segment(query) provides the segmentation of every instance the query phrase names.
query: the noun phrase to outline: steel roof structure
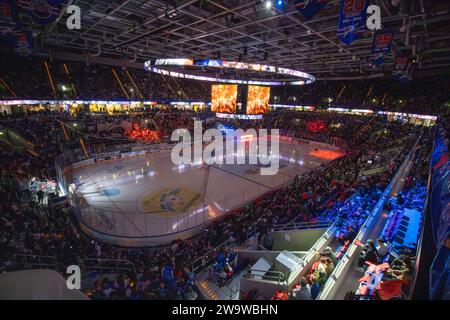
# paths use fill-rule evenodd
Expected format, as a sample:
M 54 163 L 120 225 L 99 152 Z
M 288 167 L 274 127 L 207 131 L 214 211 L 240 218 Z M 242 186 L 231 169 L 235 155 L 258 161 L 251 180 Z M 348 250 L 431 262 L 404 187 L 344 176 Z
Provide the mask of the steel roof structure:
M 415 59 L 418 69 L 440 72 L 450 65 L 450 0 L 374 0 L 370 2 L 380 6 L 383 28 L 392 28 L 395 32 L 393 48 L 381 69 L 376 70 L 367 61 L 371 56 L 372 31 L 366 30 L 364 36 L 347 46 L 336 37 L 340 0 L 330 0 L 326 7 L 309 21 L 293 7 L 293 1 L 286 1 L 284 10 L 278 9 L 274 1 L 234 0 L 96 0 L 69 0 L 67 5 L 74 4 L 81 8 L 81 30 L 67 30 L 65 8 L 55 22 L 45 26 L 37 25 L 27 16 L 21 16 L 23 29 L 34 31 L 37 51 L 45 54 L 53 52 L 77 54 L 86 57 L 106 57 L 122 61 L 143 62 L 150 59 L 165 58 L 223 59 L 268 64 L 305 71 L 321 79 L 329 77 L 375 76 L 393 68 L 393 57 L 397 54 L 407 54 Z M 391 2 L 400 2 L 399 6 L 393 6 Z

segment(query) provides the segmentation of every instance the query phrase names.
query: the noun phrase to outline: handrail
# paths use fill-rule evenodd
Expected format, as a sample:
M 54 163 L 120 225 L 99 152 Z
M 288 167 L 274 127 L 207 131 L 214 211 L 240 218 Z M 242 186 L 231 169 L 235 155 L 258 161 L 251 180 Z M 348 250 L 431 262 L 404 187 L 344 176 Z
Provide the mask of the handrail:
M 225 287 L 229 289 L 230 293 L 229 297 L 231 301 L 232 297 L 233 298 L 240 292 L 238 288 L 239 286 L 239 282 L 236 282 L 233 286 L 233 288 L 228 285 L 225 285 Z
M 317 221 L 315 222 L 289 222 L 285 224 L 279 224 L 275 225 L 272 227 L 274 231 L 284 231 L 295 230 L 312 229 L 323 228 L 327 228 L 331 226 L 331 223 L 323 221 Z
M 256 243 L 256 246 L 261 249 L 261 251 L 271 252 L 271 251 L 267 249 L 262 245 L 258 243 Z
M 423 210 L 423 215 L 420 230 L 419 238 L 417 242 L 416 255 L 415 263 L 410 283 L 407 299 L 411 300 L 414 293 L 416 283 L 418 276 L 418 272 L 421 258 L 422 254 L 422 247 L 424 239 L 426 220 L 427 216 L 430 215 L 430 200 L 432 189 L 432 180 L 433 170 L 432 165 L 430 160 L 428 171 L 429 170 L 427 185 L 427 196 L 425 204 Z M 432 151 L 435 147 L 434 142 Z
M 84 271 L 91 270 L 91 271 L 104 270 L 110 270 L 112 269 L 116 271 L 115 273 L 119 273 L 121 271 L 131 271 L 136 272 L 136 268 L 134 263 L 128 260 L 124 259 L 112 259 L 92 258 L 85 258 L 81 259 L 80 264 L 82 267 Z M 102 266 L 103 263 L 111 263 L 114 265 L 112 266 Z M 95 265 L 90 265 L 85 263 L 93 261 L 91 262 L 97 262 L 97 264 Z M 124 266 L 122 267 L 119 266 L 119 263 L 124 263 Z
M 230 238 L 217 246 L 203 255 L 203 256 L 198 258 L 191 263 L 191 268 L 192 272 L 195 272 L 202 268 L 203 268 L 210 264 L 215 257 L 213 253 L 218 252 L 219 248 L 225 247 L 232 244 L 233 242 Z M 256 234 L 256 227 L 257 223 L 256 222 L 248 227 L 247 232 L 247 240 L 255 234 Z M 310 223 L 309 227 L 305 228 L 306 229 L 318 228 L 325 227 L 330 227 L 330 223 L 316 223 L 314 224 Z M 257 246 L 266 251 L 269 251 L 258 243 Z M 276 225 L 273 227 L 275 232 L 280 230 L 275 230 Z M 200 265 L 195 265 L 201 261 Z M 205 258 L 206 256 L 206 260 L 204 260 Z M 297 230 L 299 229 L 294 229 Z
M 27 254 L 14 254 L 13 257 L 13 264 L 29 264 L 33 266 L 37 266 L 42 268 L 46 266 L 46 269 L 52 269 L 57 270 L 58 268 L 58 261 L 56 257 L 54 256 L 39 255 Z M 20 260 L 21 258 L 25 259 L 21 262 Z
M 283 282 L 287 280 L 284 274 L 280 271 L 271 271 L 255 269 L 248 269 L 249 272 L 243 275 L 245 276 L 242 276 L 246 279 L 253 279 L 256 277 L 267 278 L 271 278 L 276 280 L 279 285 L 283 283 Z M 264 274 L 254 274 L 251 272 L 259 272 Z
M 217 246 L 211 250 L 207 252 L 200 257 L 194 260 L 191 264 L 191 271 L 195 273 L 197 270 L 202 269 L 211 263 L 212 260 L 215 259 L 216 255 L 214 253 L 218 252 L 219 249 L 223 247 L 227 247 L 227 246 L 232 244 L 233 240 L 232 239 L 228 239 Z M 201 264 L 197 265 L 196 265 L 199 261 L 200 263 Z

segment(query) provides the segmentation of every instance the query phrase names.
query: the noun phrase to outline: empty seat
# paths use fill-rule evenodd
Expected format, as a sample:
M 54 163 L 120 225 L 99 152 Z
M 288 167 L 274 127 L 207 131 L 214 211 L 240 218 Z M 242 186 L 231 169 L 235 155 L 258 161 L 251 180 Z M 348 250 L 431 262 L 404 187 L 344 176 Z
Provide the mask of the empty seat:
M 398 230 L 396 235 L 402 238 L 405 238 L 406 234 L 405 232 Z
M 393 242 L 396 242 L 400 244 L 403 244 L 404 242 L 404 240 L 398 236 L 395 236 L 393 240 L 395 241 Z

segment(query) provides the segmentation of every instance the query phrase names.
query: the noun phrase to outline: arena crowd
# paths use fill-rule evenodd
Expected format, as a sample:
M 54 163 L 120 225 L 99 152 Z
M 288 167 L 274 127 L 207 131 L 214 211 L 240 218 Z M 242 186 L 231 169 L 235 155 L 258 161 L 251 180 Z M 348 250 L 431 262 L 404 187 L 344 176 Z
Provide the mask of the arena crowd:
M 217 246 L 230 239 L 235 246 L 245 243 L 252 231 L 257 241 L 262 245 L 271 248 L 270 233 L 273 226 L 290 222 L 329 222 L 338 219 L 342 244 L 352 240 L 417 137 L 419 128 L 389 122 L 381 118 L 373 119 L 347 115 L 331 116 L 319 113 L 273 112 L 257 125 L 267 128 L 283 127 L 282 134 L 331 143 L 336 137 L 345 142 L 348 153 L 330 164 L 295 179 L 292 184 L 267 194 L 244 208 L 240 208 L 212 223 L 200 236 L 186 240 L 178 240 L 163 248 L 126 249 L 90 239 L 80 231 L 70 208 L 57 209 L 48 205 L 42 194 L 30 192 L 27 184 L 33 176 L 39 180 L 56 180 L 54 161 L 56 156 L 66 150 L 80 150 L 79 137 L 83 138 L 90 152 L 101 152 L 117 144 L 133 144 L 137 142 L 126 136 L 125 131 L 114 126 L 105 126 L 113 129 L 99 132 L 99 127 L 125 121 L 147 123 L 149 128 L 162 131 L 161 137 L 165 137 L 174 129 L 180 127 L 193 129 L 192 114 L 179 111 L 155 110 L 146 114 L 109 116 L 73 115 L 65 113 L 26 114 L 19 118 L 8 118 L 1 121 L 1 129 L 13 130 L 26 140 L 21 148 L 2 143 L 0 202 L 2 216 L 0 220 L 0 269 L 6 271 L 20 269 L 15 254 L 37 255 L 54 257 L 61 271 L 69 264 L 81 264 L 84 259 L 123 259 L 131 262 L 133 267 L 110 277 L 103 268 L 101 274 L 91 275 L 95 280 L 85 286 L 85 291 L 92 299 L 196 299 L 198 295 L 192 262 L 202 258 L 205 262 L 210 254 L 216 257 L 216 271 L 225 281 L 244 267 L 233 263 L 233 251 L 211 252 Z M 382 173 L 361 178 L 360 173 L 380 166 L 387 167 Z M 312 274 L 306 281 L 311 285 L 323 285 L 325 278 Z M 244 120 L 233 120 L 227 123 L 245 129 L 253 124 Z M 207 120 L 212 114 L 202 112 L 194 117 Z M 79 122 L 83 129 L 61 129 Z M 215 119 L 210 126 L 228 121 Z M 363 130 L 363 134 L 358 134 L 358 129 Z M 326 270 L 334 269 L 329 265 Z
M 0 74 L 4 83 L 0 83 L 0 99 L 55 99 L 116 100 L 187 101 L 201 101 L 206 102 L 210 100 L 210 85 L 203 82 L 162 76 L 142 69 L 126 68 L 79 62 L 75 62 L 6 55 L 2 53 L 1 58 L 4 63 L 0 66 Z M 300 87 L 271 87 L 271 103 L 322 107 L 335 107 L 382 110 L 426 114 L 437 114 L 443 111 L 443 106 L 450 98 L 446 77 L 436 77 L 418 78 L 407 84 L 401 84 L 389 78 L 366 80 L 332 81 L 317 81 L 313 84 Z M 46 63 L 54 79 L 56 95 L 48 81 L 45 69 Z M 121 80 L 121 85 L 116 81 L 113 70 Z

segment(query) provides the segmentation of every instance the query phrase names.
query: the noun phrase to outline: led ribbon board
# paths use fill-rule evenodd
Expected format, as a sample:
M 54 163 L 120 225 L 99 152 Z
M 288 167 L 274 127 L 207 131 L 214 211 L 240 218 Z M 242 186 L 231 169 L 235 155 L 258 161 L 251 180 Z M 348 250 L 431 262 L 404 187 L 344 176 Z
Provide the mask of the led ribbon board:
M 146 61 L 144 65 L 145 70 L 169 76 L 189 79 L 203 81 L 239 84 L 241 84 L 275 86 L 280 85 L 301 85 L 313 83 L 315 81 L 315 77 L 307 73 L 300 71 L 291 69 L 272 66 L 261 64 L 255 64 L 235 61 L 215 60 L 172 59 L 158 59 L 153 62 L 151 61 Z M 192 74 L 178 72 L 162 69 L 169 66 L 178 67 L 196 67 L 200 68 L 205 67 L 223 69 L 246 70 L 254 72 L 269 73 L 297 78 L 300 79 L 295 81 L 288 80 L 284 81 L 270 81 L 248 80 L 229 79 L 207 76 L 200 76 Z

